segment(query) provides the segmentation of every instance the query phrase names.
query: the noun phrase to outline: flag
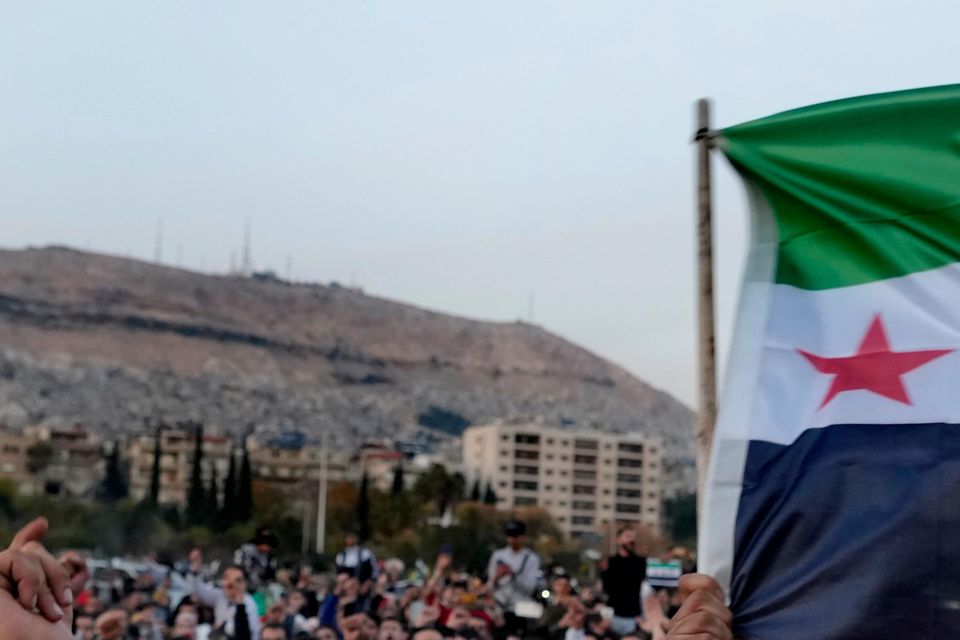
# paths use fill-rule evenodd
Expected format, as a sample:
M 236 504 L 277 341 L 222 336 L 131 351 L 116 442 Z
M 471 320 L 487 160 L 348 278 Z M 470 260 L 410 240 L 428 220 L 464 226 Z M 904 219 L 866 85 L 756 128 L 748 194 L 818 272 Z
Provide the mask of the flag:
M 847 99 L 794 110 L 718 131 L 715 142 L 745 182 L 751 209 L 751 242 L 703 502 L 699 569 L 717 577 L 727 591 L 737 632 L 750 640 L 960 638 L 960 84 Z

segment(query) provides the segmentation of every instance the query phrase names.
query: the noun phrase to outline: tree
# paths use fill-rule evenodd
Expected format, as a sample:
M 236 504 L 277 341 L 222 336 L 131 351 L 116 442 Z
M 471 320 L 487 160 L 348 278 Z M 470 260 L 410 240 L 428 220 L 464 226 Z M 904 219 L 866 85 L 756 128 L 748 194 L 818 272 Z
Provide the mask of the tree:
M 369 480 L 366 471 L 364 471 L 361 481 L 357 505 L 357 510 L 358 528 L 357 535 L 361 541 L 366 541 L 370 538 L 371 530 L 369 518 L 370 513 Z
M 205 489 L 202 474 L 203 450 L 203 426 L 199 424 L 194 424 L 194 448 L 188 492 L 186 515 L 188 523 L 193 525 L 202 524 L 205 507 Z
M 219 490 L 216 464 L 212 460 L 209 464 L 209 484 L 205 496 L 205 515 L 211 520 L 216 520 L 219 513 Z
M 489 505 L 496 505 L 498 501 L 498 498 L 490 483 L 488 481 L 484 494 L 483 499 L 483 503 Z
M 422 504 L 432 503 L 437 513 L 441 514 L 445 512 L 448 506 L 452 506 L 462 499 L 464 494 L 466 481 L 461 473 L 449 474 L 442 464 L 434 463 L 428 470 L 419 475 L 412 491 Z
M 402 461 L 395 466 L 391 490 L 391 495 L 396 496 L 402 494 L 405 488 L 404 470 Z
M 162 426 L 158 426 L 155 431 L 154 444 L 154 455 L 151 473 L 149 493 L 147 497 L 147 502 L 151 507 L 156 508 L 159 502 L 161 471 L 162 449 Z
M 666 500 L 664 506 L 664 512 L 666 523 L 665 529 L 673 542 L 678 544 L 689 545 L 695 544 L 697 537 L 696 493 L 680 494 L 674 498 Z
M 229 454 L 229 462 L 228 471 L 223 488 L 223 500 L 219 518 L 221 526 L 225 529 L 239 521 L 237 487 L 236 457 L 231 446 Z
M 475 502 L 481 502 L 481 483 L 478 477 L 473 484 L 470 495 L 470 501 Z
M 106 466 L 105 475 L 98 492 L 100 499 L 105 502 L 110 503 L 114 503 L 128 496 L 128 486 L 121 467 L 119 448 L 119 442 L 113 442 L 112 447 L 106 457 Z
M 245 440 L 242 445 L 241 458 L 241 464 L 237 489 L 237 513 L 239 522 L 247 522 L 253 517 L 253 498 L 251 465 Z
M 27 469 L 32 474 L 37 474 L 47 468 L 54 457 L 55 451 L 53 447 L 47 441 L 42 441 L 32 445 L 26 450 L 27 458 Z

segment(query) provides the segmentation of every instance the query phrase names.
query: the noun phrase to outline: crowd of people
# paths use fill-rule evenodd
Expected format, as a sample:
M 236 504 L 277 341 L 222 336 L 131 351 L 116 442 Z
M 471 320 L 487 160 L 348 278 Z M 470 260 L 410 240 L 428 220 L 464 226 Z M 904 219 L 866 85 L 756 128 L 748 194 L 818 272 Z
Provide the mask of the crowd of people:
M 274 558 L 276 538 L 264 527 L 251 542 L 237 550 L 233 563 L 222 567 L 206 563 L 201 549 L 193 549 L 184 563 L 163 572 L 149 571 L 106 593 L 97 586 L 81 555 L 70 551 L 55 559 L 41 544 L 48 525 L 42 518 L 27 524 L 0 555 L 0 639 L 77 640 L 438 640 L 445 638 L 460 640 L 540 639 L 547 640 L 731 639 L 731 617 L 717 583 L 705 576 L 685 575 L 678 589 L 652 590 L 645 580 L 646 561 L 637 551 L 634 531 L 625 528 L 618 536 L 616 553 L 603 561 L 597 583 L 579 584 L 560 569 L 541 566 L 540 557 L 526 545 L 524 523 L 512 520 L 505 527 L 506 546 L 492 553 L 485 576 L 461 572 L 450 549 L 444 549 L 422 579 L 411 579 L 398 560 L 381 561 L 354 535 L 348 536 L 345 549 L 336 556 L 336 573 L 314 573 L 309 567 L 279 568 Z M 187 587 L 181 595 L 171 591 L 173 571 Z

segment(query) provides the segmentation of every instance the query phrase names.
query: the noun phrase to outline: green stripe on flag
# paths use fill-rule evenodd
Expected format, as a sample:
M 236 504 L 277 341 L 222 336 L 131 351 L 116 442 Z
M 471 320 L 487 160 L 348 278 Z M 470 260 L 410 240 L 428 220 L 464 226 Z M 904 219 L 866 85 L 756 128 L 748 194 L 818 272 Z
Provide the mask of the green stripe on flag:
M 775 216 L 779 235 L 776 282 L 813 290 L 841 287 L 905 275 L 960 261 L 960 84 L 854 98 L 801 108 L 721 130 L 718 144 L 739 172 L 765 195 Z

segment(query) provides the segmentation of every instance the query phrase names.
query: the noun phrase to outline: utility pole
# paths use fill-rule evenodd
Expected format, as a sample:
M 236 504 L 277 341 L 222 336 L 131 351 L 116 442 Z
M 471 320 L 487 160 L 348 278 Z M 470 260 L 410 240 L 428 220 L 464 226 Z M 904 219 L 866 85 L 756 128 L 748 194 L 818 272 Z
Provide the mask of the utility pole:
M 326 427 L 322 427 L 320 435 L 320 470 L 318 484 L 317 519 L 316 544 L 316 554 L 323 555 L 325 544 L 326 508 L 328 463 L 326 440 Z

